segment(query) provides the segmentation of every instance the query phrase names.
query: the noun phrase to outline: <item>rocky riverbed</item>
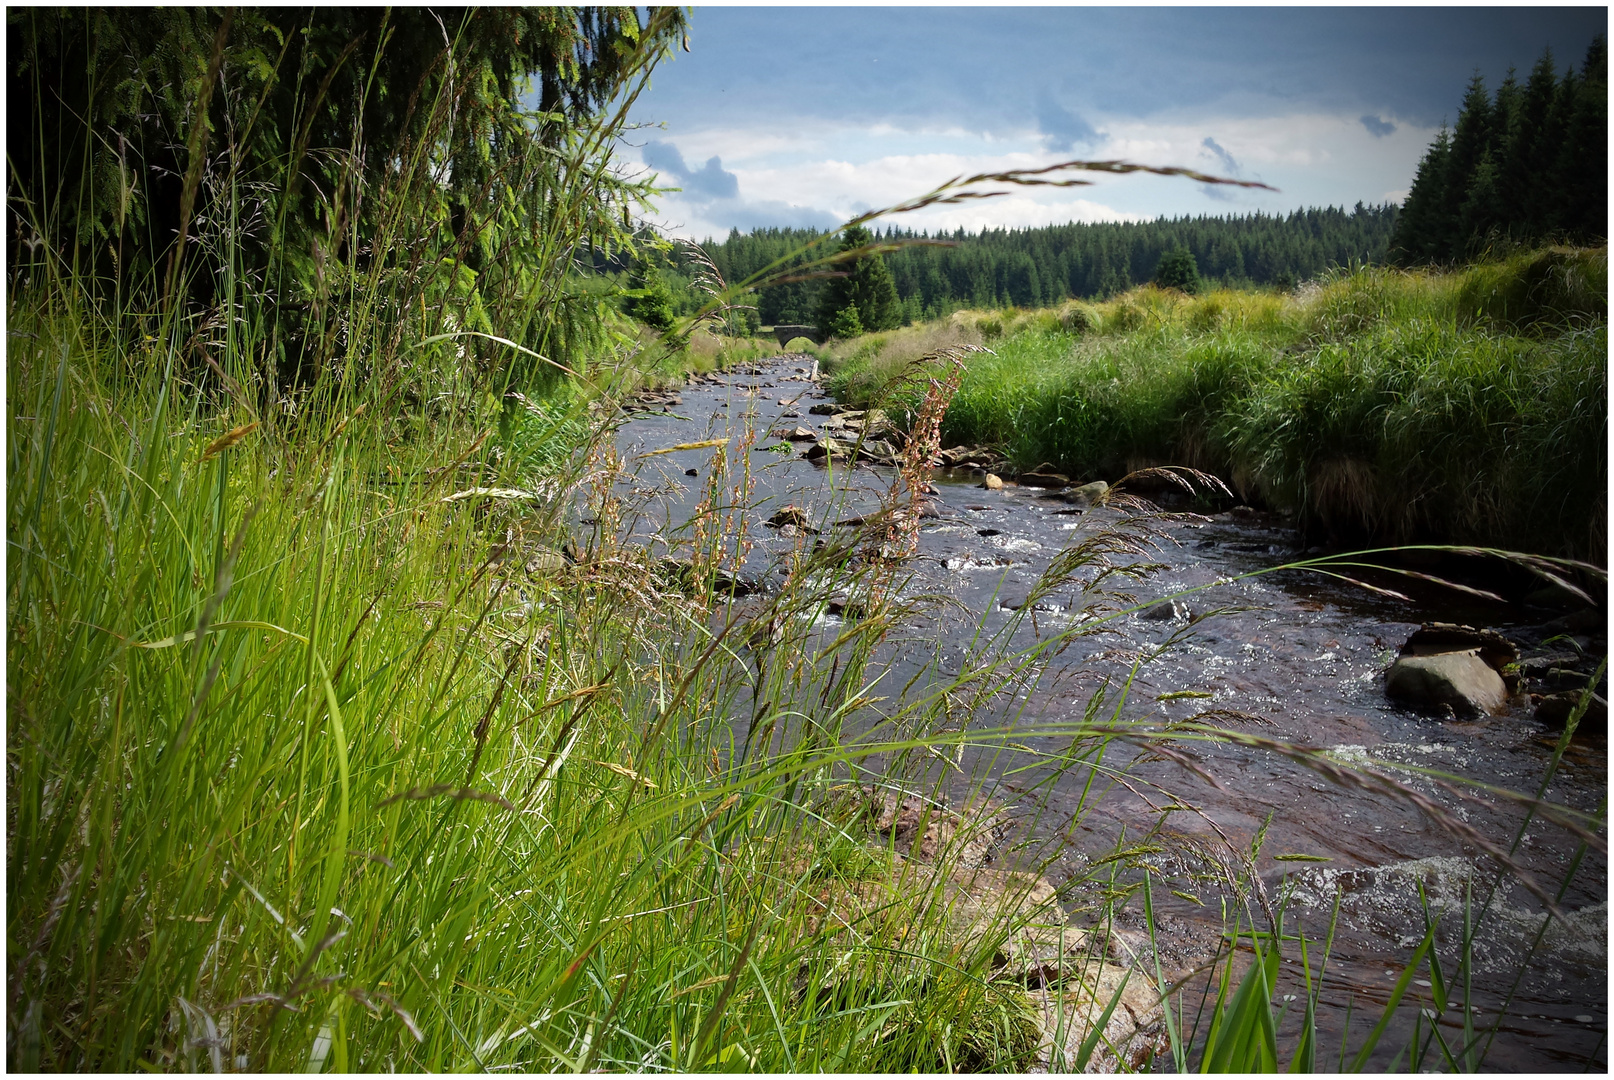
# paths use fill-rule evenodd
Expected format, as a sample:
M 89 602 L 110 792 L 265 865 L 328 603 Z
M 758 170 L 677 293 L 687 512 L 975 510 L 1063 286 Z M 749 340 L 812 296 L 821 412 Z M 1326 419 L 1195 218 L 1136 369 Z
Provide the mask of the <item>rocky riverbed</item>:
M 1474 837 L 1516 847 L 1513 859 L 1555 896 L 1577 854 L 1577 838 L 1538 816 L 1526 827 L 1519 804 L 1465 780 L 1533 794 L 1546 776 L 1564 719 L 1607 646 L 1602 611 L 1488 599 L 1362 568 L 1344 573 L 1402 598 L 1315 573 L 1265 570 L 1309 555 L 1284 519 L 1227 501 L 1151 522 L 1155 571 L 1129 588 L 1136 609 L 1077 641 L 1003 715 L 972 718 L 981 727 L 1012 717 L 1028 734 L 1013 747 L 964 754 L 955 767 L 985 780 L 1004 812 L 1008 837 L 1055 843 L 1058 855 L 1036 869 L 1061 898 L 1060 917 L 1084 933 L 1102 904 L 1089 887 L 1093 860 L 1141 837 L 1149 840 L 1130 865 L 1156 871 L 1156 934 L 1167 968 L 1188 973 L 1215 947 L 1224 897 L 1236 896 L 1238 872 L 1270 902 L 1288 896 L 1286 923 L 1320 942 L 1337 898 L 1340 913 L 1318 1020 L 1325 1047 L 1337 1048 L 1348 1008 L 1358 1043 L 1364 1010 L 1375 1015 L 1424 930 L 1424 900 L 1441 919 L 1440 948 L 1449 971 L 1465 908 L 1495 893 L 1472 947 L 1480 1022 L 1507 1012 L 1486 1066 L 1507 1069 L 1576 1069 L 1605 1061 L 1607 861 L 1596 845 L 1580 860 L 1557 900 L 1562 914 L 1548 922 L 1541 902 L 1479 849 Z M 950 447 L 923 508 L 910 591 L 949 598 L 967 617 L 928 617 L 886 643 L 882 657 L 899 687 L 926 662 L 942 674 L 962 668 L 978 635 L 1007 631 L 1026 643 L 1090 617 L 1080 588 L 1040 589 L 1043 571 L 1074 544 L 1137 519 L 1139 509 L 1084 478 L 1038 470 L 1017 476 L 987 447 Z M 788 356 L 639 399 L 618 440 L 624 455 L 720 438 L 751 447 L 753 555 L 732 582 L 736 594 L 773 588 L 788 552 L 864 525 L 879 512 L 902 452 L 901 434 L 883 414 L 843 409 L 821 390 L 811 358 Z M 1246 744 L 1180 743 L 1178 760 L 1114 758 L 1127 779 L 1086 786 L 1091 773 L 1054 767 L 1058 740 L 1036 736 L 1037 723 L 1071 722 L 1102 685 L 1113 689 L 1142 658 L 1121 714 L 1131 722 L 1165 726 L 1207 714 L 1248 736 Z M 689 516 L 703 493 L 710 447 L 649 456 L 621 492 L 637 509 L 624 528 L 641 542 L 657 544 Z M 1605 705 L 1594 701 L 1543 796 L 1582 813 L 1597 813 L 1606 795 Z M 1393 686 L 1386 677 L 1398 664 L 1451 653 L 1482 690 L 1468 697 Z M 1324 761 L 1362 769 L 1386 782 L 1351 786 L 1261 741 L 1308 748 Z M 1115 940 L 1147 944 L 1137 895 L 1113 914 Z M 844 597 L 820 616 L 827 628 L 859 616 L 858 597 Z M 1410 1008 L 1382 1042 L 1385 1066 L 1411 1029 Z M 1442 641 L 1425 623 L 1471 628 L 1476 637 Z M 993 849 L 991 868 L 1016 869 L 1010 842 Z M 1241 867 L 1231 855 L 1259 840 L 1258 852 Z M 1283 993 L 1302 992 L 1285 966 Z

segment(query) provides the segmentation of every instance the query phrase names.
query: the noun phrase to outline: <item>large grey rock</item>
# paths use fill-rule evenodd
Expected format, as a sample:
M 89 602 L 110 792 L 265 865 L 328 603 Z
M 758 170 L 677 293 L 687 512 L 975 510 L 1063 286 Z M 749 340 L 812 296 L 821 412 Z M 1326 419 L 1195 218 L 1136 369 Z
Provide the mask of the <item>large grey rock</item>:
M 1138 613 L 1138 617 L 1145 620 L 1158 621 L 1186 620 L 1192 617 L 1190 609 L 1179 601 L 1171 600 L 1162 600 L 1144 609 Z
M 768 433 L 770 437 L 783 439 L 791 441 L 817 441 L 818 435 L 810 429 L 799 426 L 793 428 L 787 427 L 779 427 L 772 429 Z
M 829 458 L 843 458 L 851 456 L 855 449 L 855 443 L 830 437 L 826 437 L 810 446 L 803 456 L 807 459 L 813 461 L 818 461 Z
M 1538 696 L 1533 716 L 1538 722 L 1555 727 L 1565 727 L 1569 716 L 1583 695 L 1584 691 L 1562 691 Z M 1576 731 L 1607 731 L 1607 701 L 1601 696 L 1594 693 Z
M 1059 498 L 1068 503 L 1081 506 L 1087 506 L 1099 501 L 1105 496 L 1109 489 L 1107 482 L 1101 480 L 1097 480 L 1072 489 L 1065 489 L 1059 493 Z
M 1003 460 L 999 454 L 989 448 L 982 446 L 970 447 L 960 446 L 940 451 L 937 456 L 937 463 L 944 467 L 961 467 L 968 466 L 993 467 Z
M 1502 707 L 1507 697 L 1507 688 L 1502 678 L 1480 655 L 1480 648 L 1421 655 L 1401 655 L 1389 670 L 1385 689 L 1389 695 L 1421 708 L 1436 710 L 1448 705 L 1458 715 L 1473 716 L 1491 713 Z
M 910 793 L 871 786 L 864 789 L 872 815 L 874 831 L 889 837 L 902 853 L 922 861 L 933 861 L 944 851 L 950 853 L 956 865 L 969 868 L 979 867 L 984 864 L 992 848 L 1003 836 L 1008 823 L 1001 806 L 991 801 L 956 812 Z
M 1041 1013 L 1043 1034 L 1033 1072 L 1074 1072 L 1080 1062 L 1080 1049 L 1113 1000 L 1114 1006 L 1084 1068 L 1088 1072 L 1110 1073 L 1139 1070 L 1169 1050 L 1169 1037 L 1159 994 L 1142 967 L 1131 967 L 1095 960 L 1073 971 L 1067 970 L 1060 981 L 1030 992 Z
M 846 789 L 862 807 L 863 819 L 881 840 L 841 855 L 831 867 L 812 847 L 762 842 L 736 853 L 729 866 L 737 873 L 764 872 L 798 879 L 805 919 L 784 921 L 787 935 L 821 934 L 816 946 L 861 942 L 884 933 L 915 944 L 882 960 L 884 977 L 905 980 L 921 1000 L 934 976 L 935 957 L 949 963 L 982 957 L 1001 1004 L 1023 1014 L 1024 1024 L 1010 1049 L 1022 1067 L 1034 1072 L 1065 1071 L 1077 1063 L 1083 1044 L 1104 1017 L 1103 1029 L 1086 1064 L 1088 1072 L 1138 1069 L 1170 1047 L 1159 994 L 1146 962 L 1108 958 L 1094 931 L 1071 923 L 1051 882 L 1037 873 L 981 865 L 1005 825 L 1003 809 L 989 799 L 956 811 L 909 792 L 873 785 Z M 852 977 L 856 951 L 847 948 L 848 975 Z

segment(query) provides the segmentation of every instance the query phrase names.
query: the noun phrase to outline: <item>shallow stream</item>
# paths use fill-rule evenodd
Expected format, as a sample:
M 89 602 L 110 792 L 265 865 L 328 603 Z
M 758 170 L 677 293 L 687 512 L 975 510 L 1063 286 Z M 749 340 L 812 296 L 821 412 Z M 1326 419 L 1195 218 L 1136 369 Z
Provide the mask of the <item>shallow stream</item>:
M 1426 620 L 1489 626 L 1528 644 L 1540 641 L 1554 612 L 1475 600 L 1429 587 L 1395 600 L 1328 577 L 1293 571 L 1242 577 L 1301 557 L 1293 531 L 1276 517 L 1239 508 L 1166 522 L 1155 560 L 1164 568 L 1129 589 L 1142 601 L 1221 581 L 1168 607 L 1123 617 L 1063 653 L 1019 709 L 1020 723 L 1077 719 L 1101 679 L 1124 680 L 1133 660 L 1176 635 L 1175 643 L 1139 671 L 1126 712 L 1181 719 L 1211 708 L 1252 715 L 1241 728 L 1253 735 L 1330 750 L 1337 759 L 1376 768 L 1505 848 L 1524 819 L 1515 805 L 1480 792 L 1463 799 L 1410 765 L 1534 794 L 1547 769 L 1559 732 L 1536 722 L 1525 705 L 1479 720 L 1440 719 L 1395 706 L 1384 695 L 1382 674 L 1407 636 Z M 1185 965 L 1208 959 L 1224 922 L 1214 853 L 1224 837 L 1244 847 L 1267 826 L 1255 867 L 1270 898 L 1292 891 L 1285 929 L 1302 929 L 1317 955 L 1338 895 L 1338 921 L 1319 1013 L 1320 1045 L 1331 1069 L 1349 1016 L 1351 1047 L 1359 1045 L 1425 930 L 1419 887 L 1442 923 L 1440 955 L 1450 977 L 1468 894 L 1476 913 L 1498 879 L 1495 865 L 1403 797 L 1343 786 L 1272 751 L 1195 742 L 1180 747 L 1204 775 L 1167 760 L 1134 762 L 1131 786 L 1113 785 L 1078 815 L 1081 778 L 1073 773 L 1038 798 L 1037 829 L 1066 846 L 1047 872 L 1057 885 L 1125 838 L 1144 836 L 1170 804 L 1165 850 L 1145 857 L 1160 871 L 1153 898 L 1164 958 Z M 1519 979 L 1525 953 L 1543 925 L 1542 905 L 1526 889 L 1504 878 L 1476 935 L 1473 1002 L 1487 1026 L 1519 981 L 1483 1067 L 1495 1070 L 1604 1070 L 1607 1058 L 1607 862 L 1588 851 L 1559 900 L 1567 920 L 1553 920 Z M 808 407 L 828 399 L 814 379 L 811 359 L 794 355 L 693 383 L 624 424 L 617 441 L 625 458 L 678 444 L 755 433 L 751 574 L 767 586 L 782 554 L 802 541 L 762 525 L 781 506 L 799 505 L 815 522 L 869 513 L 893 480 L 891 469 L 818 465 L 774 450 L 770 429 L 824 426 Z M 1005 627 L 1053 556 L 1121 516 L 1108 508 L 1079 512 L 1033 487 L 984 490 L 977 476 L 942 474 L 912 564 L 918 589 L 949 596 L 971 613 L 941 645 L 941 669 L 955 671 L 977 628 Z M 627 532 L 644 543 L 687 520 L 705 489 L 710 447 L 642 458 Z M 1595 812 L 1606 798 L 1606 744 L 1596 735 L 1572 743 L 1545 796 L 1552 801 Z M 1564 829 L 1536 819 L 1526 828 L 1515 858 L 1555 893 L 1578 844 Z M 998 797 L 1009 801 L 1036 782 L 1040 765 L 1034 755 L 1008 749 L 964 764 L 993 769 Z M 1059 631 L 1080 614 L 1077 594 L 1045 596 L 1017 632 L 1027 637 Z M 1410 1034 L 1414 1009 L 1404 1007 L 1368 1067 L 1387 1068 Z M 1147 948 L 1140 900 L 1116 916 L 1125 943 Z M 893 683 L 937 655 L 933 647 L 915 661 L 892 649 Z M 1454 1047 L 1463 1033 L 1451 1009 L 1440 1029 Z M 1408 997 L 1430 1005 L 1426 968 Z M 1582 648 L 1606 649 L 1603 631 L 1579 639 Z M 1281 993 L 1304 993 L 1292 977 L 1287 964 Z

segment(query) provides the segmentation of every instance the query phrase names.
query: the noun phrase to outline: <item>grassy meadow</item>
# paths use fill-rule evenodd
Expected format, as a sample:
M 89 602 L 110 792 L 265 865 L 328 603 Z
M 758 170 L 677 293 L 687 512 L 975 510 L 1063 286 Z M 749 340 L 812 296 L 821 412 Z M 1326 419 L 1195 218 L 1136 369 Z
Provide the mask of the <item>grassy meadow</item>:
M 1022 471 L 1048 464 L 1077 480 L 1108 479 L 1148 465 L 1186 465 L 1219 474 L 1245 499 L 1295 513 L 1312 534 L 1346 543 L 1370 540 L 1481 544 L 1604 561 L 1606 544 L 1607 249 L 1545 249 L 1446 273 L 1363 268 L 1340 272 L 1292 292 L 1214 290 L 1198 296 L 1146 286 L 1099 304 L 1076 301 L 1045 311 L 960 312 L 948 320 L 837 344 L 830 351 L 833 388 L 860 404 L 873 398 L 905 361 L 941 343 L 982 343 L 994 354 L 973 356 L 942 433 L 946 445 L 986 443 L 1002 449 Z

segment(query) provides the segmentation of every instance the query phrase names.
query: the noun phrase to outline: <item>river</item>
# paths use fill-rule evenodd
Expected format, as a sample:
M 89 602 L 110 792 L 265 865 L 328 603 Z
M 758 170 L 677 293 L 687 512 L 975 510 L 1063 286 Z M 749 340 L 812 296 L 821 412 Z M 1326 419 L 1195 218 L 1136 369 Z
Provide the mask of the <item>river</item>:
M 1152 836 L 1157 926 L 1167 964 L 1200 961 L 1224 924 L 1217 847 L 1245 846 L 1266 827 L 1254 868 L 1272 902 L 1289 895 L 1285 929 L 1304 931 L 1317 955 L 1337 896 L 1338 920 L 1318 1014 L 1321 1051 L 1332 1069 L 1349 1014 L 1350 1046 L 1358 1047 L 1426 928 L 1419 887 L 1441 921 L 1440 956 L 1450 977 L 1469 896 L 1476 911 L 1499 882 L 1475 940 L 1472 1003 L 1487 1026 L 1519 983 L 1483 1065 L 1492 1070 L 1606 1070 L 1607 978 L 1607 863 L 1588 852 L 1559 900 L 1566 919 L 1552 921 L 1528 965 L 1524 953 L 1544 923 L 1540 901 L 1404 797 L 1343 785 L 1270 750 L 1198 742 L 1179 746 L 1195 768 L 1161 759 L 1130 762 L 1130 785 L 1114 784 L 1077 814 L 1084 774 L 1070 771 L 1042 790 L 1025 826 L 1062 845 L 1045 872 L 1059 886 L 1127 838 Z M 1384 696 L 1382 674 L 1407 636 L 1426 620 L 1490 626 L 1529 646 L 1552 633 L 1553 612 L 1485 601 L 1426 586 L 1398 600 L 1319 574 L 1290 571 L 1244 577 L 1300 557 L 1294 532 L 1277 516 L 1236 508 L 1158 522 L 1157 572 L 1130 588 L 1141 601 L 1220 582 L 1167 608 L 1123 616 L 1061 654 L 1013 710 L 1020 725 L 1077 719 L 1098 683 L 1123 681 L 1133 660 L 1174 639 L 1140 671 L 1128 697 L 1128 717 L 1169 721 L 1217 708 L 1247 715 L 1217 720 L 1262 737 L 1319 748 L 1390 777 L 1488 838 L 1508 846 L 1523 819 L 1515 804 L 1476 791 L 1462 799 L 1419 768 L 1533 793 L 1544 777 L 1559 734 L 1518 705 L 1479 721 L 1431 717 L 1395 705 Z M 710 447 L 639 458 L 644 451 L 755 431 L 751 575 L 765 583 L 800 539 L 762 525 L 781 506 L 801 506 L 815 521 L 870 512 L 892 481 L 890 469 L 820 465 L 771 450 L 770 428 L 824 427 L 808 406 L 826 400 L 809 357 L 787 356 L 695 381 L 620 427 L 618 449 L 639 464 L 627 534 L 647 543 L 687 520 L 705 488 Z M 1056 590 L 1022 614 L 1027 592 L 1060 551 L 1124 520 L 1117 510 L 1076 511 L 1033 487 L 984 490 L 975 475 L 936 475 L 935 515 L 923 521 L 909 589 L 951 597 L 969 616 L 914 627 L 923 658 L 907 659 L 899 639 L 883 655 L 899 688 L 908 668 L 940 657 L 941 671 L 956 670 L 977 635 L 1010 627 L 1024 642 L 1067 627 L 1082 611 L 1075 589 Z M 1572 742 L 1545 797 L 1583 811 L 1598 811 L 1606 797 L 1606 744 L 1595 734 Z M 1526 829 L 1515 859 L 1556 893 L 1578 844 L 1565 830 L 1537 819 Z M 963 770 L 992 770 L 988 781 L 1006 802 L 1037 784 L 1042 759 L 1024 750 L 973 753 Z M 1387 1068 L 1412 1031 L 1413 1007 L 1404 1007 L 1368 1067 Z M 1141 899 L 1135 897 L 1114 916 L 1123 941 L 1144 945 Z M 1425 968 L 1407 998 L 1428 1008 L 1432 991 Z M 1456 1012 L 1448 1009 L 1440 1030 L 1454 1047 L 1462 1038 Z M 1279 993 L 1300 993 L 1297 964 L 1285 964 Z M 1056 740 L 1018 739 L 1031 752 L 1052 750 Z M 1606 650 L 1600 631 L 1574 644 Z

